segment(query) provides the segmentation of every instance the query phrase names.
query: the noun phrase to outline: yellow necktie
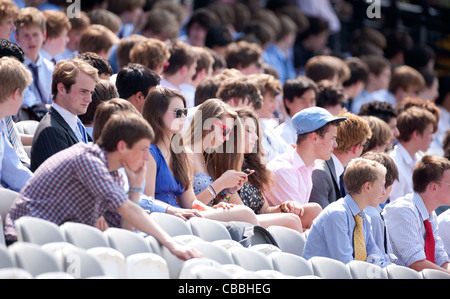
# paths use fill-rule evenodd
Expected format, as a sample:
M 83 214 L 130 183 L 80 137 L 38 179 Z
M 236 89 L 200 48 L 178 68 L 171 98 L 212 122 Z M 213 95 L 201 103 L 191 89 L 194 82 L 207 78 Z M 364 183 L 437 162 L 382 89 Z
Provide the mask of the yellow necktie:
M 354 256 L 356 260 L 365 261 L 366 261 L 367 257 L 367 254 L 364 240 L 363 231 L 363 219 L 360 215 L 355 215 L 354 218 L 356 223 L 353 236 L 354 248 Z

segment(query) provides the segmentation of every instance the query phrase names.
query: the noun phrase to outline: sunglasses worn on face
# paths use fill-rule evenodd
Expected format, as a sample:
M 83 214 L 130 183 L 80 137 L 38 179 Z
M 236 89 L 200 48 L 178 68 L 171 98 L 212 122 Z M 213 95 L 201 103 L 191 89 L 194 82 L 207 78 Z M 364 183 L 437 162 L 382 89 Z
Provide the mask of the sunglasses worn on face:
M 186 118 L 188 111 L 186 108 L 179 108 L 174 111 L 176 118 L 180 118 L 184 115 Z
M 215 121 L 214 124 L 215 124 L 222 127 L 222 135 L 225 137 L 231 133 L 231 129 L 221 123 L 217 121 Z

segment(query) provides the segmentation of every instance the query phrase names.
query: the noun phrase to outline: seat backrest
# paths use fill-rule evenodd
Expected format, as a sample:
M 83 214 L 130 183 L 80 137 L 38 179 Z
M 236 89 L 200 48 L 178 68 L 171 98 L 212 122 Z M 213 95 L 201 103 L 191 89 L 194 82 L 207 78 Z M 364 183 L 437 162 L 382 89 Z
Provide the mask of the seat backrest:
M 232 264 L 233 262 L 230 252 L 223 247 L 210 242 L 200 241 L 194 241 L 188 244 L 194 248 L 195 248 L 201 252 L 203 257 L 212 259 L 213 260 L 221 264 Z
M 269 258 L 262 253 L 245 247 L 241 248 L 237 247 L 229 248 L 229 250 L 233 259 L 234 263 L 242 267 L 247 270 L 251 271 L 268 270 L 273 270 L 272 264 Z
M 127 230 L 119 228 L 109 228 L 103 233 L 108 241 L 110 247 L 114 248 L 120 252 L 126 257 L 133 254 L 142 253 L 148 253 L 152 252 L 150 245 L 143 237 L 134 232 Z
M 2 219 L 2 224 L 4 225 L 5 220 L 8 213 L 12 204 L 19 194 L 19 193 L 8 189 L 2 188 L 0 188 L 0 215 Z
M 210 242 L 218 240 L 225 240 L 232 239 L 226 227 L 219 222 L 210 219 L 197 217 L 189 218 L 188 224 L 189 223 L 193 234 L 201 238 L 202 240 Z
M 137 253 L 127 257 L 126 260 L 128 266 L 129 274 L 130 279 L 169 279 L 169 271 L 167 263 L 162 257 L 154 253 Z
M 387 273 L 388 278 L 391 279 L 423 279 L 423 275 L 418 272 L 410 268 L 393 264 L 391 264 L 384 268 Z
M 274 252 L 270 256 L 274 270 L 276 270 L 286 275 L 299 277 L 300 276 L 314 275 L 313 269 L 311 264 L 304 258 L 294 254 L 285 252 Z
M 313 266 L 314 275 L 318 276 L 325 279 L 351 279 L 352 277 L 348 268 L 345 264 L 337 260 L 325 257 L 315 256 L 308 260 Z
M 37 127 L 39 124 L 39 122 L 34 120 L 24 120 L 19 122 L 18 123 L 17 121 L 16 126 L 18 130 L 21 134 L 32 135 L 34 135 Z
M 125 258 L 122 253 L 117 250 L 113 248 L 105 247 L 94 247 L 86 250 L 87 253 L 95 257 L 99 261 L 106 276 L 113 278 L 120 279 L 124 279 L 128 278 L 128 269 Z
M 65 242 L 65 238 L 58 225 L 46 220 L 33 217 L 25 216 L 16 220 L 14 223 L 16 229 L 18 241 L 28 242 L 36 244 L 41 245 L 52 242 Z
M 8 251 L 10 251 L 11 256 L 14 262 L 15 266 L 23 269 L 28 272 L 34 277 L 44 273 L 54 272 L 58 272 L 62 271 L 57 262 L 55 258 L 49 253 L 36 244 L 25 242 L 17 242 L 8 247 Z
M 23 269 L 15 267 L 10 267 L 12 268 L 6 268 L 0 269 L 0 280 L 7 279 L 33 279 L 33 276 L 28 272 Z
M 423 277 L 423 279 L 450 279 L 450 274 L 448 274 L 442 271 L 433 269 L 425 269 L 421 271 L 421 273 Z
M 349 269 L 351 274 L 354 279 L 387 279 L 387 273 L 380 267 L 374 264 L 362 261 L 354 260 L 348 263 L 347 266 Z
M 278 247 L 284 252 L 295 254 L 299 256 L 302 256 L 303 251 L 306 241 L 304 236 L 298 232 L 292 229 L 286 227 L 278 226 L 270 226 L 267 230 L 269 231 L 277 243 Z
M 92 277 L 104 276 L 105 273 L 100 262 L 97 258 L 86 252 L 86 250 L 79 248 L 69 248 L 63 250 L 64 258 L 64 266 L 63 270 L 76 278 L 86 279 Z
M 0 269 L 14 267 L 14 264 L 9 252 L 6 246 L 0 245 Z
M 178 217 L 169 214 L 163 213 L 159 213 L 155 212 L 150 214 L 154 221 L 165 231 L 171 236 L 184 235 L 192 234 L 190 227 L 185 221 Z
M 63 233 L 67 241 L 68 242 L 80 248 L 87 249 L 95 247 L 108 247 L 109 245 L 106 238 L 100 230 L 95 227 L 86 224 L 71 222 L 66 222 L 60 226 L 60 229 Z

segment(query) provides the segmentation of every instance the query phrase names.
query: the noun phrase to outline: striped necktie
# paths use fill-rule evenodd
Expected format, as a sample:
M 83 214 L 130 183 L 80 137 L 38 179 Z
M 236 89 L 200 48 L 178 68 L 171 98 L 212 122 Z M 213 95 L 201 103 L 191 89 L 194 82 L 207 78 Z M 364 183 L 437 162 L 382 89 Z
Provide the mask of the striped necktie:
M 363 219 L 360 215 L 356 215 L 354 216 L 355 222 L 355 227 L 353 236 L 354 248 L 354 256 L 355 260 L 366 261 L 367 257 L 367 253 L 364 240 L 363 231 Z
M 18 152 L 20 148 L 19 137 L 20 139 L 19 133 L 14 125 L 13 118 L 10 116 L 6 118 L 6 122 L 9 139 L 15 151 Z

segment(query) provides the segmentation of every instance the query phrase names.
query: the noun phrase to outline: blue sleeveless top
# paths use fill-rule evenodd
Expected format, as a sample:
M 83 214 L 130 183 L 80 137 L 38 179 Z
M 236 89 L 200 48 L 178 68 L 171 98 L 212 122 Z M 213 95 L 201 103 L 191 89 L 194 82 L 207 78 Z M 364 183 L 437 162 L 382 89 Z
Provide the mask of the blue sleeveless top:
M 176 196 L 179 196 L 185 192 L 185 188 L 181 184 L 173 175 L 162 154 L 158 146 L 154 144 L 152 144 L 149 149 L 156 162 L 157 168 L 155 183 L 155 198 L 165 202 L 173 206 L 178 207 Z

